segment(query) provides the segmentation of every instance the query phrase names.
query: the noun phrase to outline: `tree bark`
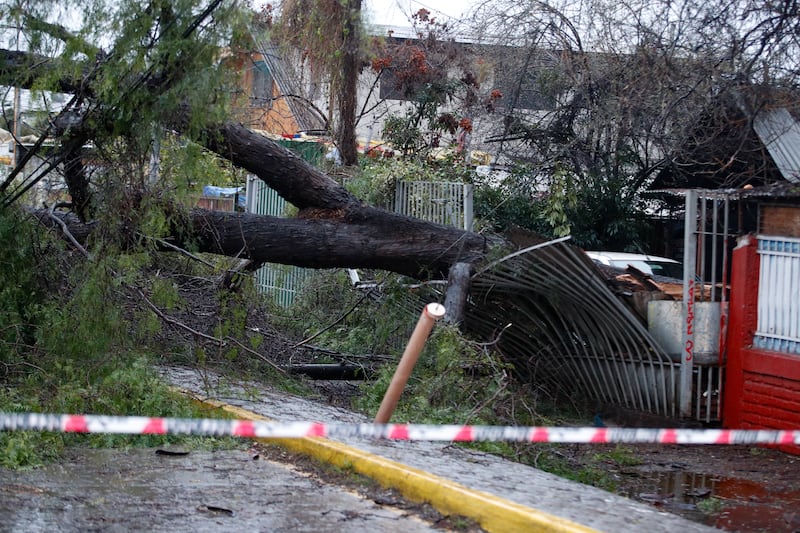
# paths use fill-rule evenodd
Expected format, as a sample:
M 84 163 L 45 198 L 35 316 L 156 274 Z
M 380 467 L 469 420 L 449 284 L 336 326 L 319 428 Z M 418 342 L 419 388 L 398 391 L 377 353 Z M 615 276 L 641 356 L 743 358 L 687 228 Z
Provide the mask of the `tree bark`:
M 275 262 L 315 268 L 347 267 L 356 268 L 379 268 L 422 279 L 445 276 L 454 262 L 474 262 L 483 257 L 487 247 L 486 238 L 473 233 L 400 215 L 365 205 L 335 181 L 281 145 L 238 124 L 226 123 L 205 133 L 205 146 L 240 167 L 256 175 L 283 198 L 301 210 L 297 219 L 286 219 L 248 215 L 233 215 L 215 212 L 193 217 L 196 230 L 206 250 L 227 255 L 239 254 L 258 262 Z
M 386 270 L 419 279 L 427 279 L 445 276 L 451 264 L 460 261 L 477 261 L 484 256 L 486 243 L 482 236 L 378 210 L 366 210 L 360 220 L 349 221 L 325 219 L 317 220 L 272 217 L 245 213 L 234 213 L 196 209 L 191 212 L 192 230 L 189 237 L 199 251 L 249 259 L 258 263 L 271 262 L 311 268 L 372 268 Z M 61 219 L 78 242 L 84 244 L 97 227 L 97 223 L 83 223 L 75 214 L 54 214 Z M 40 210 L 34 213 L 41 223 L 56 230 L 61 228 L 50 217 L 49 212 Z M 186 246 L 190 245 L 173 238 L 168 242 Z
M 211 129 L 205 130 L 202 141 L 206 148 L 215 152 L 235 165 L 257 176 L 287 201 L 301 210 L 310 208 L 329 209 L 342 209 L 362 203 L 327 175 L 311 165 L 288 149 L 260 134 L 254 132 L 239 124 L 228 122 Z
M 192 211 L 193 233 L 202 251 L 247 258 L 257 262 L 273 262 L 312 268 L 371 268 L 387 270 L 419 279 L 445 277 L 451 264 L 461 261 L 474 262 L 482 258 L 486 250 L 486 241 L 482 236 L 376 209 L 363 208 L 337 219 L 309 219 L 268 217 L 259 215 L 199 210 Z
M 448 279 L 448 283 L 445 296 L 445 303 L 446 313 L 444 317 L 445 323 L 452 325 L 458 325 L 463 321 L 465 312 L 466 303 L 470 287 L 470 279 L 471 269 L 469 264 L 460 262 L 452 265 L 449 272 Z
M 360 33 L 361 5 L 361 0 L 350 0 L 345 2 L 346 10 L 345 25 L 343 29 L 344 48 L 342 52 L 342 68 L 341 83 L 336 96 L 338 103 L 339 114 L 337 128 L 337 143 L 342 159 L 343 164 L 349 166 L 357 164 L 358 160 L 356 132 L 356 114 L 357 82 L 361 67 Z

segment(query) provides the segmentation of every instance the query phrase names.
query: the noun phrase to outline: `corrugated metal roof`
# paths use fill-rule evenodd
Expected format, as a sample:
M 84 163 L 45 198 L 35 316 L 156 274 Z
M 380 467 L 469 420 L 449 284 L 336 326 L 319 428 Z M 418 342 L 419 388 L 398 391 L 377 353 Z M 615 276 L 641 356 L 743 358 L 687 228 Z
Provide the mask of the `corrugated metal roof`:
M 754 129 L 772 157 L 782 175 L 789 181 L 793 183 L 800 183 L 800 125 L 785 108 L 769 110 L 763 110 L 756 115 L 754 122 Z
M 691 191 L 695 192 L 699 198 L 708 199 L 730 200 L 734 201 L 755 198 L 776 198 L 792 200 L 800 198 L 800 182 L 793 183 L 788 182 L 778 182 L 763 186 L 747 188 L 707 189 L 661 189 L 649 191 L 647 193 L 658 194 L 667 194 L 675 196 L 685 196 Z

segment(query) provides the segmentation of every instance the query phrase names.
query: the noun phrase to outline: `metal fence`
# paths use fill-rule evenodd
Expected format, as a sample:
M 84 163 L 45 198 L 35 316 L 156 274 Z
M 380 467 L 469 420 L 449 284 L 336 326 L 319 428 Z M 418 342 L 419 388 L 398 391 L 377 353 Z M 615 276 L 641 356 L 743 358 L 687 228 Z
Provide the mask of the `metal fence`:
M 394 210 L 398 213 L 422 219 L 471 231 L 473 226 L 473 186 L 470 184 L 451 182 L 398 181 L 396 185 Z
M 731 200 L 736 197 L 736 192 L 712 190 L 690 190 L 685 192 L 684 271 L 681 324 L 680 381 L 680 416 L 708 422 L 721 420 L 726 332 L 728 309 L 728 278 L 731 235 L 735 232 L 731 228 Z M 701 304 L 705 307 L 707 312 L 717 323 L 717 328 L 703 327 L 699 320 Z M 700 350 L 699 346 L 708 346 L 706 350 Z
M 572 395 L 577 392 L 604 405 L 613 405 L 668 416 L 677 415 L 679 363 L 667 354 L 633 313 L 611 290 L 583 251 L 560 239 L 521 250 L 495 262 L 473 276 L 470 302 L 466 320 L 467 329 L 497 345 L 514 365 L 514 369 L 528 381 Z
M 293 303 L 294 299 L 306 280 L 311 274 L 312 270 L 289 265 L 269 263 L 258 269 L 255 273 L 256 283 L 259 291 L 270 296 L 275 303 L 283 307 L 288 307 Z M 264 215 L 282 217 L 287 216 L 291 206 L 276 192 L 255 176 L 248 176 L 246 192 L 246 212 Z
M 396 187 L 394 207 L 396 212 L 429 221 L 461 228 L 470 231 L 473 224 L 473 186 L 465 183 L 400 181 Z M 275 302 L 284 307 L 291 305 L 296 295 L 314 270 L 278 264 L 266 264 L 256 272 L 256 282 L 260 291 L 271 296 Z M 289 215 L 290 205 L 273 190 L 255 176 L 249 176 L 247 182 L 247 198 L 246 211 L 252 213 L 280 217 Z
M 755 346 L 764 349 L 800 355 L 800 239 L 781 237 L 758 236 L 758 251 L 760 258 L 757 329 L 754 341 Z

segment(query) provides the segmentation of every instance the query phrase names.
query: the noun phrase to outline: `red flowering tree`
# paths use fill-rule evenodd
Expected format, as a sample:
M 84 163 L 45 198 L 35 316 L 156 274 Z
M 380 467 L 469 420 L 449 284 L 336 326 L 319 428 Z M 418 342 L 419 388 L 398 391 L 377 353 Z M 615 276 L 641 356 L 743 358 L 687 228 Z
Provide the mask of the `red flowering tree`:
M 469 46 L 455 41 L 448 26 L 431 17 L 429 10 L 421 9 L 412 16 L 418 38 L 412 39 L 398 39 L 391 36 L 374 46 L 378 51 L 372 62 L 372 67 L 388 90 L 389 98 L 408 101 L 405 112 L 391 115 L 385 120 L 383 136 L 405 155 L 411 157 L 426 157 L 432 148 L 451 146 L 463 148 L 464 140 L 472 131 L 473 124 L 472 115 L 483 105 L 484 111 L 492 111 L 494 102 L 502 96 L 496 88 L 481 100 L 481 59 Z

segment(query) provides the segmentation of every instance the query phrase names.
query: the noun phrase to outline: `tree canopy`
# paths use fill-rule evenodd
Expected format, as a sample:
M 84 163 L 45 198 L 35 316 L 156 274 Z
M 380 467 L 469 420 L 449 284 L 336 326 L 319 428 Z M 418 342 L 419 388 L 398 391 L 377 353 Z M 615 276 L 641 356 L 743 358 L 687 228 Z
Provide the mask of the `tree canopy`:
M 506 50 L 496 59 L 508 79 L 499 111 L 505 117 L 484 137 L 490 151 L 527 169 L 507 185 L 531 196 L 544 194 L 545 213 L 587 247 L 601 245 L 621 247 L 642 239 L 630 231 L 646 204 L 642 192 L 655 183 L 657 187 L 740 187 L 746 184 L 758 185 L 775 178 L 764 166 L 769 157 L 752 142 L 752 121 L 760 111 L 783 107 L 797 114 L 798 54 L 796 7 L 790 4 L 690 0 L 610 2 L 590 0 L 580 2 L 504 1 L 482 2 L 474 12 L 471 26 L 480 41 Z

